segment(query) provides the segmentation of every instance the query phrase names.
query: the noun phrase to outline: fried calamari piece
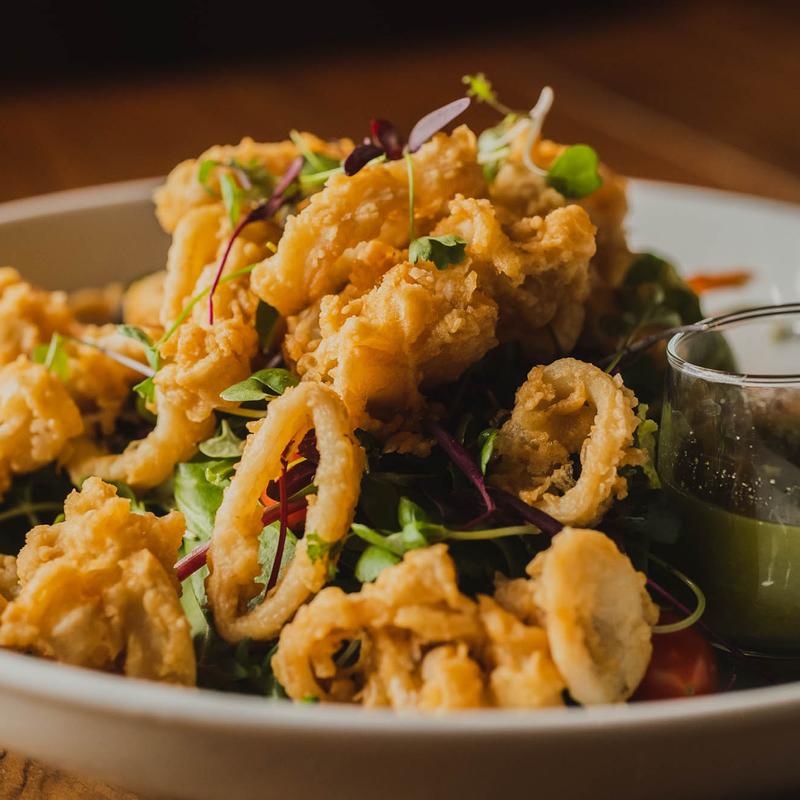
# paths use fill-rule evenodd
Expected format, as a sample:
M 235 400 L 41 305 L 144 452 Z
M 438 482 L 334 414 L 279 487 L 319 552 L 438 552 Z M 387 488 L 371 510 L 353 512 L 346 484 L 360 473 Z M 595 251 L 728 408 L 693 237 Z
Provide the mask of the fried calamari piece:
M 8 555 L 0 555 L 0 616 L 11 600 L 12 602 L 19 590 L 19 583 L 16 568 L 16 558 Z
M 482 596 L 478 598 L 481 620 L 486 631 L 487 640 L 482 657 L 489 667 L 488 689 L 492 705 L 505 708 L 538 708 L 563 705 L 562 691 L 566 688 L 566 684 L 554 662 L 550 650 L 548 634 L 539 624 L 528 624 L 502 607 L 492 598 Z
M 271 402 L 265 419 L 257 424 L 248 438 L 243 455 L 217 513 L 208 556 L 209 574 L 207 589 L 217 630 L 224 639 L 233 642 L 247 638 L 267 640 L 275 636 L 301 605 L 325 585 L 331 547 L 349 532 L 358 498 L 365 455 L 355 438 L 343 403 L 332 390 L 317 383 L 302 383 Z M 311 428 L 315 431 L 319 460 L 314 479 L 317 493 L 308 497 L 309 509 L 306 522 L 307 536 L 300 540 L 286 572 L 258 605 L 247 608 L 261 588 L 255 581 L 261 570 L 258 555 L 263 509 L 258 499 L 269 481 L 280 476 L 283 453 L 293 443 L 298 444 Z M 312 533 L 319 541 L 315 558 L 309 554 L 309 537 Z
M 598 167 L 603 184 L 586 198 L 570 201 L 546 183 L 545 177 L 530 170 L 522 159 L 522 140 L 518 140 L 508 159 L 503 163 L 490 187 L 490 196 L 505 221 L 544 214 L 575 201 L 586 210 L 597 229 L 597 252 L 592 261 L 592 277 L 604 286 L 619 286 L 633 257 L 628 248 L 624 226 L 628 208 L 626 193 L 627 181 L 602 164 Z M 534 147 L 533 156 L 535 163 L 546 170 L 567 147 L 548 140 L 539 140 Z
M 639 421 L 633 410 L 637 403 L 635 396 L 623 384 L 619 376 L 612 377 L 593 365 L 569 357 L 531 370 L 525 383 L 519 388 L 511 418 L 504 424 L 495 442 L 494 458 L 490 468 L 491 482 L 568 525 L 590 525 L 599 521 L 614 499 L 626 496 L 627 483 L 619 473 L 620 467 L 640 458 L 640 452 L 633 447 L 633 435 Z M 575 480 L 572 459 L 577 455 L 580 460 L 580 474 Z
M 331 385 L 344 401 L 355 427 L 371 426 L 370 420 L 389 421 L 399 413 L 421 409 L 423 400 L 420 391 L 455 379 L 497 343 L 494 334 L 497 312 L 494 302 L 479 289 L 477 274 L 464 265 L 439 271 L 429 263 L 412 264 L 405 262 L 390 269 L 375 288 L 351 300 L 348 292 L 325 297 L 321 302 L 319 317 L 319 338 L 297 362 L 298 373 L 305 379 L 319 381 Z M 296 331 L 288 337 L 287 349 L 296 353 L 300 351 Z
M 555 209 L 546 215 L 519 219 L 503 227 L 490 200 L 457 198 L 450 203 L 450 215 L 441 220 L 433 230 L 436 235 L 454 234 L 467 241 L 466 251 L 471 266 L 479 275 L 481 288 L 495 300 L 499 307 L 498 338 L 502 341 L 519 341 L 530 358 L 553 357 L 574 347 L 583 326 L 584 308 L 589 292 L 589 262 L 595 252 L 594 227 L 583 209 L 575 205 Z
M 277 253 L 259 265 L 253 273 L 253 288 L 259 296 L 286 316 L 296 314 L 323 296 L 340 291 L 351 279 L 353 260 L 348 251 L 361 243 L 377 239 L 396 247 L 408 246 L 408 176 L 406 163 L 401 160 L 370 165 L 354 176 L 335 175 L 297 216 L 289 217 Z M 463 125 L 449 135 L 439 134 L 413 155 L 415 187 L 415 225 L 419 235 L 426 234 L 447 211 L 448 202 L 454 195 L 479 196 L 485 194 L 485 183 L 476 159 L 475 136 Z
M 158 330 L 161 326 L 160 314 L 163 303 L 164 289 L 166 278 L 166 273 L 163 269 L 134 281 L 123 294 L 121 307 L 123 322 L 147 329 Z
M 476 604 L 458 591 L 455 569 L 444 544 L 407 553 L 402 563 L 381 573 L 374 584 L 365 584 L 358 593 L 346 594 L 337 587 L 324 588 L 308 605 L 301 607 L 293 620 L 283 628 L 272 667 L 290 697 L 315 696 L 322 700 L 357 700 L 368 706 L 390 705 L 395 708 L 465 707 L 482 701 L 483 685 L 478 664 L 465 662 L 468 645 L 478 646 L 483 636 Z M 334 657 L 345 641 L 361 640 L 361 655 L 355 667 L 339 667 Z M 441 646 L 455 643 L 434 656 Z M 443 685 L 449 676 L 449 686 Z
M 171 476 L 176 463 L 190 460 L 195 453 L 198 443 L 211 436 L 216 425 L 212 415 L 197 421 L 190 420 L 182 406 L 168 401 L 157 385 L 155 395 L 158 414 L 155 428 L 144 438 L 130 443 L 121 454 L 109 454 L 102 444 L 93 438 L 80 438 L 73 443 L 66 463 L 72 482 L 78 485 L 88 476 L 97 476 L 110 481 L 122 481 L 138 491 L 155 487 Z
M 29 355 L 37 345 L 49 342 L 54 333 L 68 334 L 76 331 L 78 324 L 69 306 L 67 295 L 63 292 L 50 292 L 39 289 L 24 281 L 15 269 L 8 267 L 0 268 L 0 365 L 12 362 L 20 355 Z
M 233 159 L 244 168 L 261 167 L 273 178 L 280 177 L 300 152 L 294 142 L 288 140 L 274 143 L 259 143 L 246 136 L 238 145 L 216 145 L 207 150 L 198 158 L 181 162 L 171 171 L 164 185 L 155 191 L 156 214 L 164 230 L 170 233 L 174 231 L 183 217 L 194 208 L 218 202 L 220 195 L 218 174 L 212 170 L 205 185 L 199 181 L 199 170 L 202 162 L 211 160 L 227 166 Z M 352 141 L 345 139 L 335 142 L 328 142 L 308 133 L 301 133 L 301 137 L 306 149 L 337 159 L 342 159 L 352 150 Z
M 0 616 L 0 645 L 72 664 L 112 671 L 122 670 L 128 676 L 192 685 L 195 681 L 195 658 L 188 624 L 179 601 L 179 585 L 172 568 L 184 530 L 183 516 L 174 512 L 164 517 L 131 512 L 130 501 L 116 496 L 116 488 L 90 477 L 79 492 L 71 492 L 65 503 L 65 521 L 49 526 L 38 526 L 30 532 L 17 560 L 19 591 Z
M 12 475 L 31 472 L 58 458 L 70 440 L 82 433 L 84 426 L 78 409 L 58 377 L 41 365 L 33 363 L 24 356 L 19 356 L 15 361 L 0 368 L 0 495 L 10 487 Z
M 566 528 L 554 537 L 550 548 L 537 556 L 526 571 L 532 576 L 538 603 L 542 610 L 553 659 L 568 685 L 572 697 L 583 704 L 611 703 L 624 701 L 630 697 L 643 678 L 652 653 L 651 632 L 658 619 L 658 610 L 645 590 L 645 576 L 634 570 L 629 559 L 619 551 L 613 541 L 599 531 L 571 528 Z

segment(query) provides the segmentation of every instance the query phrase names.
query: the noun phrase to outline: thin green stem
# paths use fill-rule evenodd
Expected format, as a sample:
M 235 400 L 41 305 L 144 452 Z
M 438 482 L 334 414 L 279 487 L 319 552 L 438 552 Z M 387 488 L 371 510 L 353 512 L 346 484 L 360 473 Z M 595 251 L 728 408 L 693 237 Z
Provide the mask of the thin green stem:
M 466 531 L 449 531 L 446 538 L 461 541 L 475 541 L 496 539 L 519 535 L 532 535 L 539 534 L 540 530 L 536 527 L 531 525 L 517 525 L 491 529 Z
M 21 516 L 26 516 L 30 517 L 38 512 L 51 511 L 62 511 L 64 506 L 60 503 L 52 502 L 41 502 L 37 503 L 24 503 L 6 511 L 0 512 L 0 521 L 4 521 L 10 519 Z
M 415 231 L 414 208 L 415 203 L 414 192 L 415 194 L 414 183 L 414 172 L 412 159 L 410 153 L 406 151 L 405 158 L 407 167 L 409 199 L 409 243 L 413 242 L 416 238 Z

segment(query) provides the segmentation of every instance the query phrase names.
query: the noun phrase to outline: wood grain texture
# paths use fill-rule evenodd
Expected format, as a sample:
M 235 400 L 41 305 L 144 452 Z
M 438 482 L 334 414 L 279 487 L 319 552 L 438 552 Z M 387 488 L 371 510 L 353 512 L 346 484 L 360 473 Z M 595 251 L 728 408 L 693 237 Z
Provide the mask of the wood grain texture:
M 1 201 L 60 189 L 166 173 L 178 160 L 195 155 L 215 142 L 235 142 L 245 133 L 263 141 L 283 137 L 290 128 L 309 129 L 325 136 L 365 133 L 370 116 L 386 116 L 407 129 L 421 113 L 459 94 L 461 74 L 482 70 L 491 77 L 509 105 L 529 104 L 545 81 L 556 89 L 556 104 L 546 129 L 549 136 L 566 142 L 585 141 L 595 145 L 604 160 L 624 174 L 738 190 L 800 202 L 800 106 L 794 101 L 800 80 L 800 3 L 709 0 L 631 6 L 625 15 L 604 16 L 603 7 L 588 20 L 570 18 L 560 25 L 530 26 L 487 37 L 479 32 L 441 46 L 381 42 L 273 62 L 267 58 L 215 68 L 60 85 L 0 90 Z M 96 783 L 72 777 L 0 751 L 0 800 L 145 800 Z M 487 109 L 474 111 L 477 125 L 495 119 Z

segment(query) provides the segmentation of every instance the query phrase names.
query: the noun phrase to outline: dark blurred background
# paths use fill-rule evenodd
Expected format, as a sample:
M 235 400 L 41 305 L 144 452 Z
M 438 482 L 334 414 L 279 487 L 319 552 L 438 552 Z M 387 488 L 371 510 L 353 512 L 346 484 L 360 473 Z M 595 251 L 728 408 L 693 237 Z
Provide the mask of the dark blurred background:
M 630 175 L 701 184 L 800 201 L 800 3 L 795 0 L 687 0 L 545 3 L 426 3 L 356 2 L 322 6 L 310 3 L 165 1 L 159 3 L 24 1 L 3 5 L 0 52 L 0 200 L 101 182 L 156 175 L 214 143 L 238 141 L 245 134 L 264 140 L 284 137 L 290 128 L 309 129 L 323 135 L 362 135 L 371 116 L 382 115 L 405 127 L 426 111 L 461 94 L 460 75 L 484 70 L 509 105 L 530 106 L 544 82 L 556 88 L 556 103 L 545 132 L 554 139 L 591 142 L 609 164 Z M 476 125 L 495 119 L 485 108 L 471 116 Z

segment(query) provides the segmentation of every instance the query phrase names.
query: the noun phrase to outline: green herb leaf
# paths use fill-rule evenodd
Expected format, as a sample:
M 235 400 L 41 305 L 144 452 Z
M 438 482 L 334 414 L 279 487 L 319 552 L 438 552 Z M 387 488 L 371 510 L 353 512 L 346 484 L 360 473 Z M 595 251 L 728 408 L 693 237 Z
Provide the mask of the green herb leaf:
M 602 179 L 598 172 L 598 157 L 596 151 L 588 145 L 578 144 L 567 148 L 556 160 L 550 168 L 547 177 L 548 184 L 568 198 L 579 198 L 587 196 L 597 190 L 602 184 Z
M 456 265 L 464 261 L 466 242 L 463 238 L 453 235 L 444 235 L 442 236 L 427 236 L 414 239 L 409 246 L 409 262 L 414 263 L 421 261 L 431 261 L 440 271 L 451 265 Z
M 255 325 L 258 336 L 262 353 L 268 353 L 273 347 L 276 331 L 276 327 L 280 316 L 277 310 L 266 302 L 260 300 L 257 306 L 255 318 Z
M 661 489 L 661 482 L 656 469 L 656 458 L 657 438 L 659 426 L 656 421 L 647 417 L 648 405 L 640 402 L 637 408 L 637 415 L 640 421 L 635 433 L 637 446 L 647 454 L 647 461 L 642 467 L 651 488 L 656 489 Z
M 211 458 L 239 458 L 244 448 L 244 440 L 240 439 L 231 429 L 227 420 L 223 419 L 220 424 L 220 428 L 216 435 L 200 443 L 198 448 L 201 453 Z
M 50 340 L 49 344 L 41 344 L 34 347 L 31 356 L 31 360 L 35 363 L 41 364 L 47 369 L 55 374 L 60 380 L 64 381 L 68 379 L 69 373 L 69 369 L 68 356 L 66 351 L 64 338 L 59 333 L 54 333 Z
M 259 535 L 259 549 L 258 560 L 261 572 L 254 580 L 264 586 L 260 593 L 249 601 L 248 605 L 251 609 L 263 602 L 277 553 L 280 536 L 280 522 L 276 521 L 264 527 Z M 287 528 L 284 547 L 279 568 L 278 581 L 283 576 L 293 558 L 297 544 L 297 538 L 292 531 Z
M 213 529 L 216 513 L 222 501 L 224 487 L 208 479 L 210 475 L 219 475 L 219 471 L 232 470 L 232 461 L 198 461 L 178 464 L 174 474 L 174 496 L 176 507 L 186 518 L 187 534 L 198 541 L 204 541 L 210 538 Z
M 429 522 L 430 520 L 428 515 L 422 507 L 415 503 L 407 497 L 403 496 L 399 500 L 397 512 L 397 517 L 401 528 L 423 522 Z
M 271 399 L 280 395 L 288 388 L 297 385 L 299 381 L 298 377 L 288 370 L 279 368 L 267 368 L 254 373 L 246 380 L 233 385 L 222 392 L 220 396 L 225 400 L 237 402 L 247 402 L 265 399 Z
M 210 187 L 209 182 L 211 175 L 216 167 L 220 165 L 220 162 L 212 159 L 205 159 L 199 164 L 197 176 L 199 182 L 207 193 L 213 197 L 217 197 L 217 193 Z
M 331 550 L 333 545 L 321 539 L 317 533 L 313 531 L 304 535 L 307 545 L 307 554 L 311 562 L 315 563 L 319 560 L 327 557 Z
M 223 204 L 232 226 L 236 226 L 241 215 L 241 191 L 234 177 L 229 172 L 223 172 L 220 176 L 219 180 L 221 193 Z
M 368 583 L 374 581 L 383 570 L 400 562 L 402 558 L 384 549 L 370 544 L 363 552 L 359 558 L 354 570 L 356 578 L 363 583 Z
M 133 388 L 134 392 L 146 403 L 153 403 L 155 398 L 155 389 L 154 378 L 151 376 L 134 385 Z
M 478 435 L 478 445 L 480 449 L 479 460 L 479 464 L 482 474 L 486 475 L 486 470 L 493 453 L 495 441 L 500 430 L 496 428 L 487 428 Z

